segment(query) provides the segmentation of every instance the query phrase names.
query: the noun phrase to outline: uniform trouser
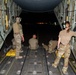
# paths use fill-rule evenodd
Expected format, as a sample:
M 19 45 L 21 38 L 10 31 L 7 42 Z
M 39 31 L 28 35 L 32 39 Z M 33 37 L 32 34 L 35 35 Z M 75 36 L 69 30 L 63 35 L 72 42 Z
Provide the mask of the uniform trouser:
M 14 38 L 16 46 L 16 56 L 17 58 L 20 54 L 21 46 L 21 38 L 20 34 L 14 34 Z
M 64 67 L 68 68 L 68 64 L 71 51 L 70 50 L 70 45 L 69 44 L 65 46 L 61 44 L 60 43 L 60 48 L 59 48 L 57 57 L 54 62 L 55 65 L 57 66 L 59 63 L 60 59 L 64 53 L 64 66 L 63 69 Z M 67 69 L 66 68 L 66 70 L 67 70 Z

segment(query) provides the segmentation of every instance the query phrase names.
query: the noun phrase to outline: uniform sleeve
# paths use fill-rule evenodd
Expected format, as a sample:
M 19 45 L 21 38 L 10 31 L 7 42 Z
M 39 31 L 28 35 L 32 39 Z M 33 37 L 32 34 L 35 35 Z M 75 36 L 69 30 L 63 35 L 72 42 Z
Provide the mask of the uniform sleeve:
M 23 36 L 22 25 L 20 23 L 20 35 Z
M 61 32 L 60 30 L 58 37 L 60 38 L 61 36 Z

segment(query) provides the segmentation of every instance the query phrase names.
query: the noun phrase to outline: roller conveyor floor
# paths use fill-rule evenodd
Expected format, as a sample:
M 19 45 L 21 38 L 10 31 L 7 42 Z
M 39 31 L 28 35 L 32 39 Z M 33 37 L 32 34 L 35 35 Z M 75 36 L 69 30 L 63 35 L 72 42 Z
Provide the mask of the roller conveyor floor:
M 63 65 L 63 60 L 62 58 L 57 68 L 56 69 L 52 67 L 51 63 L 52 64 L 54 62 L 55 58 L 55 54 L 53 53 L 49 54 L 41 47 L 38 49 L 33 51 L 27 48 L 28 47 L 23 47 L 23 50 L 24 52 L 20 54 L 24 57 L 21 59 L 16 59 L 13 57 L 5 57 L 4 59 L 0 64 L 0 75 L 64 75 L 61 70 Z M 65 75 L 75 75 L 75 74 L 70 66 L 69 65 L 68 73 Z

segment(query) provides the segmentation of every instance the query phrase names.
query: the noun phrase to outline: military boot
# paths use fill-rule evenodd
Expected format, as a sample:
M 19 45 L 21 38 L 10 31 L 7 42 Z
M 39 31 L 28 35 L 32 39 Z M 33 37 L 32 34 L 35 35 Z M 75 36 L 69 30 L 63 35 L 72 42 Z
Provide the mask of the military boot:
M 65 74 L 67 73 L 67 71 L 68 67 L 63 67 L 62 71 L 64 75 Z
M 52 66 L 55 68 L 57 68 L 57 65 L 53 63 Z

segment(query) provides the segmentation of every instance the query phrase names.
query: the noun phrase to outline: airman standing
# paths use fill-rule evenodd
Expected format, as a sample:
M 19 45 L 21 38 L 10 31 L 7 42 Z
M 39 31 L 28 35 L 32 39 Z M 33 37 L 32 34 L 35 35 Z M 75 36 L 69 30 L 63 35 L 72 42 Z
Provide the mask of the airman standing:
M 22 29 L 22 25 L 20 24 L 21 18 L 20 17 L 16 17 L 16 21 L 13 25 L 13 29 L 14 39 L 14 43 L 16 46 L 16 59 L 22 58 L 22 56 L 20 56 L 21 48 L 21 39 L 24 43 L 24 38 Z
M 60 31 L 59 35 L 58 44 L 58 54 L 53 64 L 52 65 L 55 69 L 57 67 L 62 56 L 64 53 L 64 63 L 62 71 L 65 75 L 66 74 L 68 67 L 69 58 L 71 53 L 70 48 L 70 41 L 72 36 L 76 36 L 76 32 L 70 30 L 70 25 L 69 21 L 66 21 L 65 24 L 65 29 L 61 31 Z

